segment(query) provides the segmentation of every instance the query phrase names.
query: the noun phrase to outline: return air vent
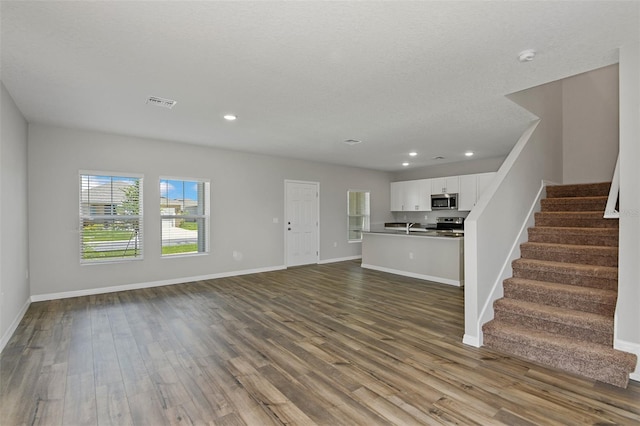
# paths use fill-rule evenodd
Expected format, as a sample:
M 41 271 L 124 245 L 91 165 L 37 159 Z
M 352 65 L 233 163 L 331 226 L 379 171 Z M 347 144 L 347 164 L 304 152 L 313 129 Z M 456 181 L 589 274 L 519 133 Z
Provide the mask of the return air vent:
M 158 97 L 152 96 L 151 96 L 147 99 L 146 104 L 154 105 L 160 107 L 171 109 L 174 107 L 177 102 L 178 101 Z

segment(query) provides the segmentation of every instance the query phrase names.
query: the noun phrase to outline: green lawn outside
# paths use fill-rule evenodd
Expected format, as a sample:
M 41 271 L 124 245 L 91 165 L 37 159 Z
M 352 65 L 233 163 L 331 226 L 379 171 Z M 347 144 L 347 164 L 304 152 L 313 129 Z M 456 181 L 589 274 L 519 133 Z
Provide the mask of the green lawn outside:
M 132 249 L 127 250 L 99 251 L 95 251 L 85 245 L 83 254 L 81 259 L 98 259 L 121 258 L 137 257 L 140 256 L 139 250 L 137 254 L 136 251 Z
M 135 232 L 131 230 L 123 230 L 101 229 L 89 229 L 85 228 L 83 231 L 83 242 L 111 241 L 116 241 L 129 240 L 135 236 Z
M 197 222 L 189 222 L 183 221 L 181 225 L 179 227 L 186 230 L 192 230 L 196 231 L 198 229 L 198 225 Z
M 162 246 L 162 254 L 165 255 L 176 254 L 193 253 L 198 252 L 198 247 L 196 243 L 191 244 L 184 244 L 172 246 Z

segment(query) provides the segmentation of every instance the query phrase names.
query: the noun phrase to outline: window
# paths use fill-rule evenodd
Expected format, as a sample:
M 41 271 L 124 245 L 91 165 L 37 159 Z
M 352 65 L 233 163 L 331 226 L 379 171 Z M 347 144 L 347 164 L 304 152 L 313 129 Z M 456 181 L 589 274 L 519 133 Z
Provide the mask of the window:
M 370 192 L 366 191 L 354 191 L 348 190 L 348 204 L 347 208 L 348 216 L 348 242 L 355 242 L 362 241 L 362 232 L 370 230 Z
M 80 263 L 95 263 L 108 261 L 142 259 L 143 254 L 142 237 L 142 177 L 129 175 L 125 176 L 118 175 L 96 174 L 80 172 Z
M 162 256 L 207 253 L 209 244 L 208 238 L 209 216 L 209 181 L 193 179 L 188 180 L 169 178 L 160 178 L 160 200 Z

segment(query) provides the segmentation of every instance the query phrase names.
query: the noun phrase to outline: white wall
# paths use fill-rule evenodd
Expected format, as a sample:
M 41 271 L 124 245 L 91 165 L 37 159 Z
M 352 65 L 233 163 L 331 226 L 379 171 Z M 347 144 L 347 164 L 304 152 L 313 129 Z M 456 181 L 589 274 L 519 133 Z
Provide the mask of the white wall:
M 623 46 L 620 51 L 620 216 L 618 296 L 614 345 L 619 348 L 636 353 L 640 361 L 640 285 L 640 243 L 640 42 L 635 44 Z M 640 381 L 640 367 L 637 367 L 632 379 Z
M 2 350 L 25 312 L 29 302 L 29 280 L 26 275 L 28 268 L 27 186 L 27 123 L 2 82 L 0 82 L 0 119 L 1 123 L 0 142 L 0 316 L 0 350 Z
M 346 192 L 353 188 L 371 191 L 372 223 L 383 223 L 391 218 L 389 210 L 389 175 L 382 172 L 222 150 L 193 145 L 38 125 L 29 125 L 29 204 L 31 287 L 32 295 L 39 296 L 117 286 L 168 281 L 178 282 L 197 277 L 245 271 L 279 268 L 284 266 L 284 179 L 320 182 L 320 261 L 358 256 L 362 253 L 360 244 L 347 243 Z M 78 173 L 80 169 L 113 172 L 130 172 L 144 175 L 145 244 L 143 261 L 81 266 L 79 262 Z M 210 179 L 212 190 L 211 225 L 211 251 L 208 255 L 176 258 L 160 258 L 159 180 L 160 176 L 190 177 Z M 234 260 L 233 251 L 242 253 L 242 260 Z M 279 224 L 273 224 L 273 218 L 278 218 Z
M 553 82 L 510 95 L 509 98 L 541 118 L 539 122 L 533 124 L 523 135 L 498 171 L 495 179 L 467 217 L 465 224 L 465 343 L 476 346 L 482 346 L 481 325 L 493 317 L 492 302 L 502 296 L 502 281 L 511 274 L 511 261 L 519 257 L 519 243 L 526 241 L 526 227 L 533 224 L 532 213 L 541 194 L 542 181 L 562 182 L 562 86 L 560 82 Z
M 618 154 L 619 134 L 618 64 L 584 73 L 562 80 L 563 112 L 563 184 L 604 182 L 611 180 Z

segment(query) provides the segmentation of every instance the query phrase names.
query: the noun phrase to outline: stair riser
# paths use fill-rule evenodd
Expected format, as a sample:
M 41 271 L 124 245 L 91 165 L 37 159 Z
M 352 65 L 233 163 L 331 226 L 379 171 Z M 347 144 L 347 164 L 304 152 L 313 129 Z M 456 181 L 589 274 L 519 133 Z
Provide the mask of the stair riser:
M 483 336 L 484 345 L 498 351 L 512 354 L 542 365 L 550 366 L 556 368 L 616 386 L 626 388 L 628 384 L 628 372 L 623 369 L 617 368 L 613 363 L 603 363 L 598 361 L 576 360 L 570 352 L 564 353 L 557 351 L 549 351 L 548 349 L 524 345 L 519 342 L 515 342 L 507 340 L 486 332 Z
M 552 216 L 535 213 L 535 225 L 545 227 L 565 227 L 588 228 L 619 228 L 618 220 L 589 218 L 565 218 L 556 216 Z
M 618 247 L 618 236 L 616 235 L 573 234 L 568 231 L 563 232 L 559 230 L 555 233 L 543 232 L 537 230 L 537 228 L 530 228 L 528 234 L 528 241 L 532 242 L 579 245 L 593 245 L 611 247 Z
M 611 183 L 607 182 L 602 183 L 584 185 L 582 184 L 576 185 L 570 185 L 548 186 L 546 188 L 546 192 L 547 198 L 570 197 L 587 197 L 608 196 Z
M 546 250 L 538 248 L 528 247 L 521 247 L 521 257 L 524 258 L 551 261 L 567 263 L 571 263 L 591 265 L 617 267 L 618 265 L 618 259 L 617 252 L 611 254 L 589 253 L 577 249 L 573 252 L 559 251 L 552 250 L 550 249 Z
M 511 312 L 504 312 L 498 308 L 495 312 L 494 318 L 499 321 L 503 321 L 508 324 L 517 325 L 562 336 L 568 337 L 586 342 L 611 346 L 613 343 L 613 329 L 606 331 L 596 331 L 592 329 L 579 327 L 556 322 L 545 319 L 521 315 Z
M 513 271 L 513 277 L 542 281 L 572 285 L 613 290 L 617 290 L 617 278 L 613 278 L 597 277 L 586 275 L 559 272 L 543 271 L 535 269 L 523 268 L 518 266 L 514 266 Z
M 582 211 L 580 212 L 593 211 L 604 211 L 606 207 L 606 199 L 602 200 L 587 200 L 577 199 L 573 200 L 569 199 L 556 199 L 553 198 L 549 199 L 545 199 L 541 200 L 541 210 L 544 212 L 567 212 L 571 211 L 575 212 Z
M 511 285 L 507 281 L 504 284 L 504 297 L 519 300 L 567 309 L 593 313 L 606 316 L 613 316 L 615 312 L 615 302 L 608 299 L 600 299 L 592 297 L 577 297 L 573 294 L 556 292 L 552 292 L 552 296 L 548 293 L 542 293 Z

